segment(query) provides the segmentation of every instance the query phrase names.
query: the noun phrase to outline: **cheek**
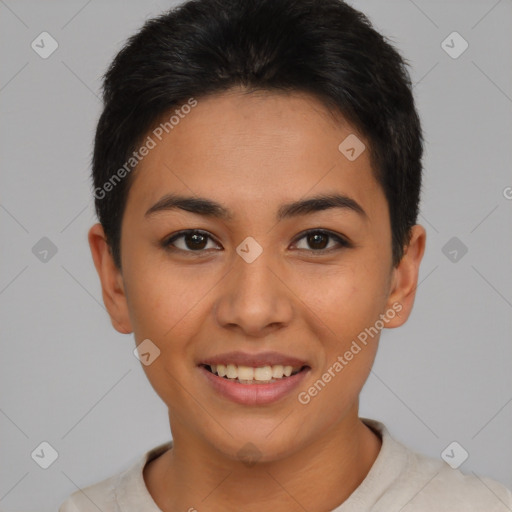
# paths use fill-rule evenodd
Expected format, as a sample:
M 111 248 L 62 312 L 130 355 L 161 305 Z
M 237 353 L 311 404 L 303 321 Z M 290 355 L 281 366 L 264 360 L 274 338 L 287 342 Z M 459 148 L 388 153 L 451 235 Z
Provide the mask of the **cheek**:
M 307 412 L 305 421 L 309 425 L 318 420 L 326 430 L 345 415 L 357 399 L 370 373 L 377 351 L 380 332 L 371 329 L 379 318 L 380 311 L 380 303 L 376 303 L 374 294 L 356 286 L 349 286 L 344 293 L 331 294 L 322 298 L 323 303 L 318 305 L 318 315 L 313 315 L 312 325 L 316 326 L 318 339 L 321 340 L 321 355 L 317 360 L 319 367 L 315 369 L 314 377 L 310 382 L 310 387 L 301 390 L 301 403 Z
M 319 366 L 316 377 L 321 378 L 324 373 L 330 369 L 335 376 L 329 375 L 321 381 L 328 381 L 322 394 L 323 398 L 318 401 L 337 400 L 338 407 L 343 407 L 344 397 L 350 402 L 359 392 L 368 376 L 376 354 L 380 330 L 374 328 L 385 303 L 383 288 L 385 279 L 381 275 L 364 270 L 361 265 L 360 270 L 355 266 L 337 272 L 316 281 L 317 286 L 307 289 L 306 280 L 301 280 L 302 289 L 298 289 L 297 295 L 301 296 L 305 305 L 303 311 L 308 323 L 310 331 L 314 332 L 321 345 L 317 361 Z M 343 360 L 343 370 L 337 372 L 333 367 L 340 356 Z
M 323 323 L 328 331 L 340 340 L 345 340 L 350 336 L 355 334 L 369 324 L 374 322 L 380 312 L 385 300 L 383 291 L 385 284 L 381 276 L 360 263 L 324 270 L 322 274 L 310 275 L 305 279 L 303 272 L 294 285 L 294 292 L 308 309 L 313 312 L 318 323 Z
M 357 401 L 365 382 L 368 377 L 373 359 L 374 351 L 366 349 L 366 351 L 360 353 L 339 372 L 335 371 L 329 362 L 331 373 L 326 372 L 322 374 L 306 389 L 300 390 L 299 407 L 303 408 L 303 427 L 306 432 L 313 430 L 326 430 L 339 422 L 341 418 L 345 417 Z
M 155 391 L 166 404 L 180 404 L 185 407 L 187 395 L 183 390 L 183 383 L 188 381 L 190 372 L 190 360 L 188 352 L 193 343 L 196 334 L 204 323 L 200 317 L 202 303 L 201 299 L 209 288 L 204 282 L 190 282 L 185 274 L 164 269 L 158 270 L 154 267 L 149 266 L 139 270 L 132 278 L 130 290 L 130 315 L 137 345 L 147 338 L 158 347 L 158 357 L 149 365 L 143 367 L 147 377 Z
M 194 310 L 211 287 L 207 281 L 196 279 L 189 269 L 181 269 L 149 263 L 132 267 L 135 271 L 127 273 L 128 291 L 127 295 L 129 311 L 136 337 L 154 337 L 163 341 L 169 337 L 174 337 L 175 333 L 183 330 L 182 325 L 186 324 L 194 314 Z

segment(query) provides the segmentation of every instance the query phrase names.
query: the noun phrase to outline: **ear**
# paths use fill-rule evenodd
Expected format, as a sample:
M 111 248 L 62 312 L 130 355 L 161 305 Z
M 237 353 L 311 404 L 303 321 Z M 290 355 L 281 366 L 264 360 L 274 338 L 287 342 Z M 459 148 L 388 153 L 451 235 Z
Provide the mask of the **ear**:
M 128 334 L 133 331 L 130 320 L 122 274 L 120 269 L 116 268 L 102 225 L 98 223 L 91 227 L 88 233 L 88 239 L 93 261 L 101 282 L 103 300 L 111 319 L 113 327 L 119 332 L 123 334 Z
M 411 239 L 398 266 L 393 269 L 393 274 L 391 278 L 390 292 L 385 310 L 392 310 L 396 311 L 395 317 L 386 323 L 386 328 L 394 328 L 403 325 L 407 320 L 412 310 L 414 302 L 418 279 L 420 263 L 424 254 L 426 242 L 426 231 L 422 226 L 417 224 L 411 228 Z

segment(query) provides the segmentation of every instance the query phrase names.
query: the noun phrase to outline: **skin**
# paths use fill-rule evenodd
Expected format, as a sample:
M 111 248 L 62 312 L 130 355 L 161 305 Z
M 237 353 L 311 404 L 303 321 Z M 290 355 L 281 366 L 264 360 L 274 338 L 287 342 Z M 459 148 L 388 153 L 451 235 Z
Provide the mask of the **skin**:
M 115 267 L 100 223 L 89 230 L 90 249 L 101 281 L 103 298 L 116 331 L 133 334 L 137 344 L 149 337 L 162 354 L 144 370 L 151 384 L 168 407 L 174 447 L 144 467 L 144 480 L 156 504 L 163 510 L 260 511 L 265 507 L 274 511 L 332 510 L 346 500 L 366 476 L 381 449 L 381 438 L 358 418 L 358 398 L 377 354 L 378 334 L 305 406 L 298 401 L 297 392 L 307 390 L 346 351 L 361 332 L 398 303 L 403 309 L 385 326 L 392 329 L 406 322 L 412 308 L 427 234 L 422 226 L 414 225 L 410 244 L 398 267 L 392 267 L 391 230 L 386 197 L 372 174 L 368 150 L 350 162 L 337 147 L 352 132 L 369 147 L 367 141 L 341 117 L 334 118 L 317 99 L 304 94 L 265 92 L 245 94 L 237 89 L 199 100 L 197 106 L 139 163 L 128 197 L 121 232 L 122 272 Z M 259 406 L 238 405 L 217 394 L 198 373 L 197 364 L 203 357 L 236 350 L 248 352 L 276 351 L 306 360 L 311 369 L 300 389 L 276 403 Z M 341 192 L 356 200 L 367 212 L 367 219 L 348 209 L 330 209 L 277 222 L 275 216 L 279 205 L 321 193 Z M 145 219 L 145 211 L 168 192 L 211 198 L 233 211 L 234 220 L 225 221 L 181 210 L 164 211 Z M 183 237 L 175 242 L 176 253 L 163 248 L 160 242 L 184 228 L 208 231 L 201 257 Z M 322 253 L 299 233 L 321 227 L 350 240 L 352 247 L 340 247 L 334 238 L 325 238 L 323 247 L 336 249 Z M 264 248 L 262 254 L 249 265 L 235 252 L 238 245 L 250 235 Z M 260 459 L 250 467 L 236 455 L 248 441 L 257 447 Z

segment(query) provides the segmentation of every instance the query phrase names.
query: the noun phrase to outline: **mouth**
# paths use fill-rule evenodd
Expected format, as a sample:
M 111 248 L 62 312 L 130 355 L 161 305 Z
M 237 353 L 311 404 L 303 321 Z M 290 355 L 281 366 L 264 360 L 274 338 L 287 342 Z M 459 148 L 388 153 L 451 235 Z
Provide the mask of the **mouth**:
M 203 364 L 202 366 L 211 373 L 226 380 L 248 385 L 269 384 L 283 380 L 293 376 L 309 368 L 307 365 L 298 366 L 284 365 L 268 365 L 256 367 L 232 364 Z
M 268 405 L 288 398 L 293 395 L 294 390 L 304 382 L 312 368 L 302 360 L 274 352 L 269 352 L 257 354 L 250 354 L 242 352 L 232 352 L 215 356 L 202 361 L 197 366 L 204 378 L 203 381 L 209 389 L 219 396 L 242 405 L 257 406 Z

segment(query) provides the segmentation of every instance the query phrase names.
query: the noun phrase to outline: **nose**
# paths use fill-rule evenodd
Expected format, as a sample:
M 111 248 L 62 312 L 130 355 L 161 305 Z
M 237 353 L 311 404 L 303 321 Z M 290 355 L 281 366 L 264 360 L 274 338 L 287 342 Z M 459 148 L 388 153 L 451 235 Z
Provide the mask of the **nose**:
M 249 263 L 237 255 L 232 268 L 224 278 L 221 288 L 221 292 L 214 308 L 217 323 L 223 328 L 237 330 L 246 337 L 261 338 L 290 324 L 293 316 L 293 293 L 287 285 L 287 278 L 282 266 L 278 265 L 275 260 L 271 260 L 270 251 L 264 250 L 257 259 Z

